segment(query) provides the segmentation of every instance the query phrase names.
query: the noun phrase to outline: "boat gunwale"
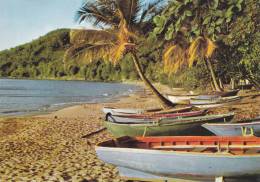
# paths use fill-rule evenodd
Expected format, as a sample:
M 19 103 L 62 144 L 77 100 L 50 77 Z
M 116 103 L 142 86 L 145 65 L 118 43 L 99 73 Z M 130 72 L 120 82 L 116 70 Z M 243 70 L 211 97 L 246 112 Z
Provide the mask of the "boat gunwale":
M 217 99 L 210 99 L 206 100 L 200 99 L 190 99 L 191 102 L 192 100 L 191 105 L 195 106 L 200 105 L 204 106 L 205 105 L 209 105 L 209 106 L 211 105 L 226 104 L 237 101 L 238 101 L 242 98 L 239 96 L 229 96 L 233 98 L 226 99 L 229 97 L 225 97 Z M 204 103 L 202 102 L 207 102 L 205 101 L 209 101 L 209 103 Z M 203 103 L 198 103 L 201 102 Z M 193 103 L 194 102 L 196 103 Z
M 143 119 L 154 119 L 154 118 L 158 119 L 169 118 L 171 117 L 175 119 L 175 118 L 182 117 L 190 117 L 190 115 L 201 114 L 207 113 L 207 109 L 202 109 L 204 110 L 193 111 L 172 113 L 168 113 L 162 114 L 158 113 L 154 113 L 134 114 L 122 115 L 112 114 L 112 116 L 113 116 L 125 118 L 138 119 L 142 120 Z M 164 116 L 156 116 L 158 115 L 166 115 Z M 179 117 L 178 115 L 181 114 L 180 115 Z M 173 116 L 169 116 L 172 115 L 173 115 Z M 174 115 L 177 115 L 177 116 L 175 116 Z M 141 116 L 138 116 L 139 115 Z
M 235 113 L 231 112 L 233 113 L 222 114 L 216 115 L 212 115 L 200 116 L 198 117 L 204 117 L 203 119 L 197 117 L 199 116 L 194 117 L 184 117 L 174 118 L 172 119 L 168 118 L 158 119 L 158 121 L 152 121 L 148 123 L 145 122 L 141 123 L 127 123 L 117 122 L 105 121 L 105 123 L 109 123 L 110 125 L 127 126 L 133 127 L 136 126 L 147 126 L 151 127 L 166 126 L 176 125 L 189 124 L 193 123 L 202 122 L 208 120 L 223 119 L 227 117 L 234 117 Z M 210 118 L 205 116 L 211 116 Z M 220 117 L 217 117 L 218 116 Z
M 260 118 L 259 120 L 258 118 L 259 121 L 253 122 L 238 123 L 206 123 L 202 125 L 203 127 L 203 125 L 208 126 L 208 125 L 213 126 L 239 126 L 239 125 L 243 126 L 246 125 L 244 126 L 251 125 L 256 125 L 260 124 Z
M 100 146 L 98 143 L 95 147 L 95 150 L 110 151 L 119 152 L 123 152 L 128 153 L 132 151 L 135 153 L 146 153 L 158 155 L 164 154 L 169 155 L 171 155 L 176 154 L 174 155 L 192 156 L 197 155 L 205 157 L 218 157 L 239 158 L 243 157 L 245 158 L 256 157 L 260 157 L 260 153 L 256 154 L 232 154 L 224 151 L 222 152 L 216 152 L 212 153 L 208 152 L 202 152 L 186 151 L 182 151 L 166 150 L 150 149 L 136 148 L 118 147 L 110 147 Z
M 205 156 L 212 157 L 228 157 L 232 158 L 241 157 L 253 157 L 251 156 L 259 157 L 260 153 L 242 154 L 233 154 L 225 151 L 219 152 L 205 152 L 185 151 L 165 150 L 161 150 L 153 148 L 140 148 L 122 147 L 118 147 L 104 146 L 104 144 L 110 142 L 115 142 L 115 138 L 110 140 L 98 143 L 95 147 L 95 149 L 107 151 L 111 151 L 124 152 L 129 153 L 127 152 L 133 151 L 136 153 L 145 153 L 162 154 L 166 154 L 171 155 L 173 154 L 189 156 L 194 154 L 203 156 L 204 158 Z M 260 141 L 260 137 L 250 136 L 245 136 L 247 137 L 241 136 L 170 136 L 154 137 L 150 136 L 152 137 L 128 137 L 128 141 L 125 143 L 133 141 L 142 142 L 147 142 L 143 139 L 156 140 L 156 139 L 159 141 L 151 141 L 151 143 L 154 142 L 167 142 L 163 139 L 175 138 L 173 139 L 175 140 L 170 142 L 179 142 L 175 139 L 180 139 L 181 142 L 186 141 L 192 141 L 191 139 L 195 139 L 193 141 L 195 141 L 199 142 L 204 141 L 209 142 L 207 141 L 216 142 L 228 142 L 233 141 L 235 142 L 240 140 L 243 139 L 243 140 L 239 142 L 251 142 L 255 141 L 256 142 Z M 128 136 L 123 136 L 125 137 L 120 137 L 116 140 L 124 139 Z M 199 140 L 199 138 L 203 138 L 204 140 Z M 188 139 L 190 140 L 182 140 L 184 139 Z M 237 139 L 235 140 L 229 140 L 231 139 Z M 213 139 L 211 140 L 206 140 L 207 139 Z M 260 147 L 260 143 L 259 144 L 259 149 Z M 217 141 L 215 140 L 218 139 Z M 198 147 L 200 146 L 199 144 Z

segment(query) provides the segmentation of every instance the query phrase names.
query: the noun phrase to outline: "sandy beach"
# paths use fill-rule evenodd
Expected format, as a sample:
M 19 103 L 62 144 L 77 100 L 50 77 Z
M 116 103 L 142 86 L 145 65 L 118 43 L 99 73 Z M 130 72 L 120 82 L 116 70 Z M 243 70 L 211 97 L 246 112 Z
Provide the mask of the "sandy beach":
M 115 167 L 104 163 L 96 158 L 94 147 L 98 143 L 113 137 L 105 130 L 92 134 L 102 128 L 103 116 L 101 109 L 104 106 L 115 106 L 129 108 L 152 108 L 159 107 L 159 104 L 154 97 L 148 92 L 143 91 L 114 101 L 110 103 L 86 104 L 74 106 L 57 111 L 50 114 L 26 117 L 12 118 L 4 118 L 0 119 L 0 181 L 15 181 L 19 182 L 28 181 L 71 181 L 75 182 L 86 181 L 91 182 L 98 181 L 102 182 L 123 181 L 119 176 Z M 210 110 L 210 113 L 235 112 L 238 119 L 253 117 L 260 115 L 260 94 L 256 92 L 248 92 L 239 93 L 243 97 L 241 101 L 223 108 Z M 164 92 L 169 92 L 169 90 L 164 90 Z

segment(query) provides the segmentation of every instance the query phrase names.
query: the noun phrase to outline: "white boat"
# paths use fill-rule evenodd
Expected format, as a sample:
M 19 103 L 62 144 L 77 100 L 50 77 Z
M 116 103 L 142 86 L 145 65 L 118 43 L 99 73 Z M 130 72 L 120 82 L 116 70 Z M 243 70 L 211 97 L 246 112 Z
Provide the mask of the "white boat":
M 202 126 L 216 135 L 223 136 L 232 136 L 249 135 L 253 135 L 260 136 L 260 118 L 254 118 L 256 119 L 251 119 L 246 122 L 245 121 L 241 123 L 207 123 L 202 125 Z
M 107 107 L 103 107 L 102 110 L 105 114 L 110 114 L 114 115 L 119 114 L 139 114 L 144 113 L 144 110 L 142 109 L 137 109 L 123 108 Z
M 182 103 L 186 101 L 188 101 L 193 98 L 195 98 L 198 96 L 196 95 L 171 95 L 169 94 L 165 96 L 169 99 L 167 100 L 169 100 L 173 103 Z
M 186 106 L 188 107 L 176 108 L 165 110 L 160 109 L 162 108 L 146 109 L 139 109 L 123 108 L 107 107 L 103 107 L 102 110 L 105 114 L 106 116 L 109 115 L 119 115 L 117 116 L 123 115 L 136 114 L 153 113 L 161 114 L 165 113 L 169 113 L 184 112 L 191 110 L 193 108 L 190 106 Z
M 110 164 L 112 164 L 118 167 L 120 175 L 128 180 L 155 181 L 177 181 L 172 179 L 186 179 L 202 181 L 212 181 L 215 179 L 216 182 L 223 181 L 234 177 L 236 182 L 240 181 L 244 182 L 248 180 L 240 180 L 248 176 L 256 176 L 256 177 L 251 179 L 251 181 L 258 181 L 257 177 L 260 173 L 260 138 L 252 136 L 251 137 L 231 136 L 179 136 L 173 137 L 165 136 L 163 137 L 123 137 L 103 142 L 96 146 L 96 151 L 98 158 Z
M 215 99 L 203 100 L 205 99 L 192 99 L 190 100 L 190 104 L 196 107 L 201 108 L 211 108 L 223 106 L 239 100 L 240 100 L 240 97 L 238 96 L 232 96 L 228 97 L 223 97 Z

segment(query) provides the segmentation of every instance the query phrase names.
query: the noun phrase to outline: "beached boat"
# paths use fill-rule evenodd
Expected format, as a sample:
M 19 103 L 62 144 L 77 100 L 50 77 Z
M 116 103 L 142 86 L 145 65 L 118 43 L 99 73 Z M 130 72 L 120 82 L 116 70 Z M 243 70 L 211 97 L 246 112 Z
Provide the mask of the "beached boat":
M 222 97 L 218 95 L 206 95 L 188 96 L 184 96 L 178 95 L 180 96 L 174 95 L 167 95 L 167 98 L 172 102 L 178 104 L 216 104 L 222 102 L 229 102 L 235 100 L 237 100 L 241 97 L 237 96 L 230 96 Z
M 192 99 L 198 99 L 202 100 L 217 99 L 221 97 L 222 96 L 214 95 L 173 95 L 169 94 L 167 95 L 166 95 L 169 100 L 174 103 L 187 103 L 184 101 L 188 101 Z
M 141 119 L 148 118 L 146 119 L 161 118 L 170 118 L 181 117 L 198 116 L 204 114 L 206 114 L 207 110 L 199 110 L 195 111 L 180 112 L 170 113 L 149 113 L 137 114 L 121 115 L 120 116 L 120 117 L 129 118 L 136 118 Z M 112 116 L 116 116 L 118 115 L 114 115 Z
M 146 112 L 144 109 L 139 109 L 123 108 L 107 107 L 103 107 L 102 110 L 105 114 L 109 114 L 107 113 L 114 114 L 118 113 L 127 114 L 138 114 Z M 159 111 L 162 109 L 157 109 L 154 111 Z
M 195 105 L 210 104 L 212 104 L 225 103 L 239 100 L 241 98 L 238 96 L 232 96 L 228 97 L 219 97 L 211 99 L 201 99 L 195 98 L 190 100 L 190 104 Z
M 163 118 L 165 119 L 159 119 L 153 122 L 133 123 L 129 124 L 123 123 L 119 123 L 107 121 L 104 122 L 105 127 L 115 136 L 117 137 L 126 136 L 147 136 L 178 135 L 193 135 L 199 133 L 202 129 L 201 124 L 207 123 L 210 122 L 223 122 L 228 121 L 232 119 L 234 115 L 234 113 L 228 113 L 226 114 L 212 115 L 192 117 L 188 117 L 171 119 Z
M 252 136 L 251 137 L 231 136 L 177 136 L 173 137 L 165 136 L 163 137 L 123 137 L 116 139 L 103 142 L 96 146 L 96 151 L 98 158 L 110 164 L 112 164 L 118 167 L 120 175 L 129 180 L 155 181 L 156 180 L 167 181 L 171 179 L 186 179 L 204 181 L 208 181 L 214 179 L 217 181 L 221 181 L 226 178 L 233 178 L 231 177 L 241 178 L 244 176 L 251 176 L 260 175 L 260 138 Z
M 208 104 L 194 105 L 196 107 L 202 109 L 206 109 L 220 107 L 225 106 L 233 102 L 228 102 L 230 103 L 226 103 L 214 104 Z
M 232 90 L 220 92 L 215 91 L 217 92 L 212 92 L 208 94 L 210 95 L 217 95 L 223 97 L 236 96 L 238 94 L 239 90 L 240 89 L 234 89 L 236 90 Z
M 203 100 L 205 99 L 192 99 L 190 100 L 190 104 L 196 107 L 201 108 L 211 108 L 223 106 L 234 102 L 240 100 L 240 97 L 238 96 L 232 96 L 228 97 L 221 97 L 217 99 Z
M 103 107 L 102 110 L 106 115 L 123 115 L 136 114 L 153 113 L 161 114 L 168 113 L 173 113 L 189 111 L 192 109 L 192 106 L 188 106 L 188 107 L 175 108 L 166 110 L 163 110 L 159 108 L 151 109 L 139 109 L 121 108 L 107 107 Z
M 198 111 L 194 111 L 177 113 L 159 114 L 141 114 L 123 115 L 112 115 L 108 116 L 108 120 L 112 122 L 123 123 L 142 123 L 151 122 L 155 122 L 159 119 L 166 118 L 172 118 L 189 117 L 200 116 L 206 114 L 206 110 L 200 110 Z
M 185 103 L 183 102 L 188 101 L 193 98 L 195 98 L 199 95 L 177 95 L 167 94 L 166 97 L 173 103 Z
M 230 123 L 206 123 L 202 125 L 202 126 L 210 131 L 215 134 L 221 136 L 231 136 L 248 135 L 252 135 L 260 136 L 260 119 L 259 117 L 257 118 L 239 121 L 237 121 Z

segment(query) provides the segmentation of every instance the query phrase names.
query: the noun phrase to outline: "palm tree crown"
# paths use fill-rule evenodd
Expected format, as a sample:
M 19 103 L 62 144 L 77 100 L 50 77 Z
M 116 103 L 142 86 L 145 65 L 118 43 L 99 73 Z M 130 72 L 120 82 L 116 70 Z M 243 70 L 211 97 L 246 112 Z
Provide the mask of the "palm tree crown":
M 115 64 L 127 53 L 130 52 L 137 71 L 140 77 L 148 88 L 156 95 L 163 108 L 167 108 L 173 106 L 173 104 L 161 95 L 145 76 L 137 57 L 135 47 L 138 37 L 144 33 L 143 29 L 146 25 L 147 20 L 151 19 L 155 13 L 156 13 L 160 10 L 156 6 L 163 1 L 158 0 L 154 1 L 146 6 L 145 6 L 138 0 L 98 0 L 94 1 L 88 0 L 79 10 L 76 17 L 79 22 L 85 21 L 89 21 L 93 23 L 93 25 L 106 26 L 106 30 L 88 30 L 84 29 L 78 30 L 74 30 L 71 32 L 70 41 L 72 45 L 66 52 L 64 56 L 64 61 L 65 63 L 73 59 L 82 62 L 88 63 L 92 61 L 101 59 L 105 61 L 109 61 Z

